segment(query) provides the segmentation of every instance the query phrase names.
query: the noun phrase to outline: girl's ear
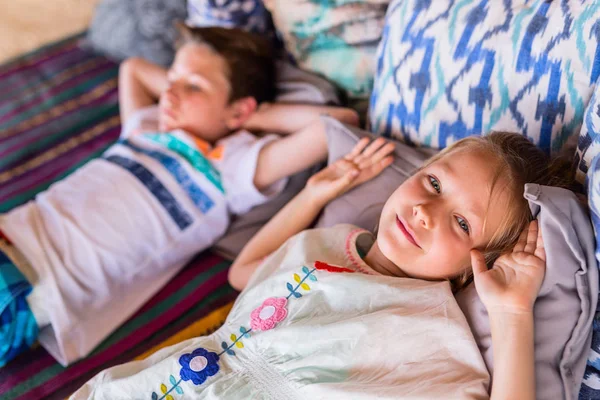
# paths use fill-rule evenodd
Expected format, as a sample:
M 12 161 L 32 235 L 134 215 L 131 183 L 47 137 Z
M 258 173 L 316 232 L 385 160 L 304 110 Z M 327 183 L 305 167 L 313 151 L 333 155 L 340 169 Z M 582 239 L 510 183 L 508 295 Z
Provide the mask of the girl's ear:
M 239 99 L 232 103 L 229 107 L 228 115 L 225 122 L 228 129 L 231 131 L 237 130 L 243 127 L 247 120 L 254 114 L 257 109 L 258 105 L 256 99 L 253 97 L 248 96 L 241 99 Z

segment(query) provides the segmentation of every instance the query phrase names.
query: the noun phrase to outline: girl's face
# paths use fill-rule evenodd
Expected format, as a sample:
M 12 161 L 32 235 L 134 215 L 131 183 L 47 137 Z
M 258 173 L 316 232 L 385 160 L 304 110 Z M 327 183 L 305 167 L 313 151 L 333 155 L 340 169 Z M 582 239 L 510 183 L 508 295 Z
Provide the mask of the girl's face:
M 493 234 L 499 227 L 508 209 L 510 198 L 501 177 L 497 184 L 491 197 L 491 186 L 496 172 L 497 164 L 490 155 L 483 152 L 466 149 L 459 149 L 445 156 L 412 176 L 393 193 L 386 203 L 381 215 L 376 247 L 391 264 L 386 268 L 391 274 L 429 280 L 439 280 L 456 277 L 470 266 L 470 250 L 476 248 L 481 250 L 488 244 Z M 396 268 L 400 271 L 390 271 Z
M 167 75 L 169 86 L 161 95 L 159 100 L 160 118 L 160 126 L 162 130 L 183 129 L 205 140 L 212 141 L 218 140 L 228 132 L 227 120 L 232 112 L 227 100 L 230 92 L 229 81 L 226 75 L 227 66 L 223 58 L 206 46 L 194 44 L 186 44 L 178 50 L 173 64 L 169 70 Z

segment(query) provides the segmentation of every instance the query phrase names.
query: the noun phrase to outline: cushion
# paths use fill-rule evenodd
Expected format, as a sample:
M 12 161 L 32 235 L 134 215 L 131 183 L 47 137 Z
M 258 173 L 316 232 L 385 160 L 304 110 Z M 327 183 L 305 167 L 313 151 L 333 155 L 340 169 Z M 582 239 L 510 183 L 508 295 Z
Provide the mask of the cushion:
M 165 67 L 171 64 L 175 54 L 174 43 L 178 35 L 174 25 L 175 20 L 185 20 L 187 13 L 185 0 L 171 0 L 167 1 L 159 0 L 103 0 L 97 8 L 88 33 L 88 39 L 94 49 L 101 52 L 114 59 L 119 60 L 134 56 L 138 56 Z
M 309 177 L 318 170 L 319 166 L 315 166 L 295 175 L 290 178 L 284 191 L 268 202 L 254 208 L 247 213 L 235 218 L 224 236 L 218 241 L 213 249 L 226 258 L 234 259 L 248 241 L 267 221 L 302 189 Z M 336 88 L 327 81 L 315 75 L 297 68 L 288 63 L 280 62 L 278 66 L 277 100 L 281 102 L 297 102 L 319 104 L 339 104 L 339 97 Z
M 543 0 L 520 1 L 440 0 L 434 2 L 419 0 L 394 0 L 389 6 L 383 35 L 378 52 L 377 70 L 370 105 L 370 127 L 373 132 L 421 145 L 440 149 L 461 138 L 497 130 L 520 132 L 549 153 L 558 152 L 571 137 L 577 137 L 583 120 L 584 110 L 590 99 L 600 72 L 600 58 L 599 43 L 600 9 L 597 2 L 584 2 L 580 0 L 549 1 Z
M 271 18 L 269 13 L 265 8 L 261 0 L 188 0 L 188 17 L 186 21 L 188 25 L 197 27 L 212 26 L 235 27 L 258 33 L 264 33 L 268 34 L 273 32 L 273 27 Z
M 525 190 L 533 212 L 539 216 L 548 256 L 547 273 L 535 309 L 537 399 L 557 399 L 557 393 L 563 393 L 563 398 L 575 399 L 580 386 L 591 337 L 591 324 L 598 296 L 598 271 L 594 257 L 594 237 L 587 214 L 573 193 L 563 189 L 528 185 Z M 372 231 L 376 225 L 383 205 L 389 196 L 433 151 L 422 149 L 415 149 L 399 144 L 396 150 L 396 159 L 393 165 L 373 180 L 352 190 L 328 204 L 317 223 L 318 227 L 332 226 L 339 223 L 352 223 Z M 467 318 L 488 367 L 492 366 L 491 342 L 489 322 L 486 311 L 472 285 L 457 295 L 457 300 Z M 328 123 L 328 141 L 335 144 L 332 148 L 331 162 L 347 153 L 361 137 L 369 134 L 363 131 L 346 127 L 331 119 Z
M 594 158 L 600 153 L 600 87 L 597 87 L 585 111 L 584 115 L 583 124 L 579 135 L 576 153 L 574 163 L 576 167 L 576 180 L 583 185 L 589 170 L 589 166 Z
M 588 360 L 580 393 L 580 400 L 596 399 L 600 399 L 600 308 L 598 306 L 593 326 L 593 336 L 591 349 L 588 356 Z M 594 231 L 597 239 L 600 231 L 600 155 L 595 155 L 587 170 L 587 178 L 588 200 L 590 207 Z M 598 261 L 600 261 L 600 240 L 596 239 L 597 244 L 595 256 Z M 598 305 L 600 306 L 600 300 Z
M 594 254 L 595 243 L 591 223 L 585 209 L 572 192 L 559 188 L 528 184 L 524 193 L 540 224 L 547 256 L 546 274 L 534 309 L 535 321 L 535 351 L 536 399 L 577 399 L 581 384 L 592 337 L 592 324 L 598 298 L 598 269 Z M 457 299 L 467 318 L 488 367 L 492 371 L 493 358 L 491 344 L 491 332 L 486 310 L 478 297 L 474 285 L 470 286 L 457 295 Z
M 351 97 L 367 98 L 372 88 L 376 49 L 382 33 L 385 11 L 390 0 L 321 1 L 303 0 L 264 0 L 264 4 L 272 14 L 276 29 L 280 32 L 287 50 L 301 67 L 318 73 L 330 79 L 346 90 Z

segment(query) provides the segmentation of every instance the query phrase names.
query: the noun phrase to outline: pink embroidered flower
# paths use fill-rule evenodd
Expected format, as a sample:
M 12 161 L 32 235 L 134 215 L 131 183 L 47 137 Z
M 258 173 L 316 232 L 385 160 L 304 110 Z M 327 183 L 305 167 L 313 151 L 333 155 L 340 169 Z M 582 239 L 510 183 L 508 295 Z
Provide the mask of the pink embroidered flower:
M 287 299 L 282 297 L 279 298 L 273 297 L 264 301 L 262 305 L 254 310 L 251 314 L 251 327 L 253 330 L 262 331 L 273 329 L 275 325 L 285 319 L 287 315 L 287 311 L 286 307 L 287 303 Z

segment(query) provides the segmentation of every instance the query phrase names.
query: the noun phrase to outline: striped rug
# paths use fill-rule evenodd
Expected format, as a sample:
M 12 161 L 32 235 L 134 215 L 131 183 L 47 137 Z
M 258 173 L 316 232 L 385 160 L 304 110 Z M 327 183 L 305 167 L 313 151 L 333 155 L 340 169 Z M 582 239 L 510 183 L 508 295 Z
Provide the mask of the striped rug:
M 120 129 L 117 89 L 118 64 L 87 49 L 82 34 L 45 47 L 10 62 L 0 67 L 0 212 L 4 212 L 33 198 L 36 194 L 67 175 L 89 160 L 99 155 L 117 139 Z M 210 252 L 203 252 L 128 321 L 104 342 L 87 358 L 67 368 L 60 367 L 42 347 L 37 347 L 0 369 L 0 399 L 63 399 L 100 370 L 119 363 L 144 357 L 162 347 L 189 338 L 209 333 L 222 324 L 237 293 L 227 283 L 228 262 Z

